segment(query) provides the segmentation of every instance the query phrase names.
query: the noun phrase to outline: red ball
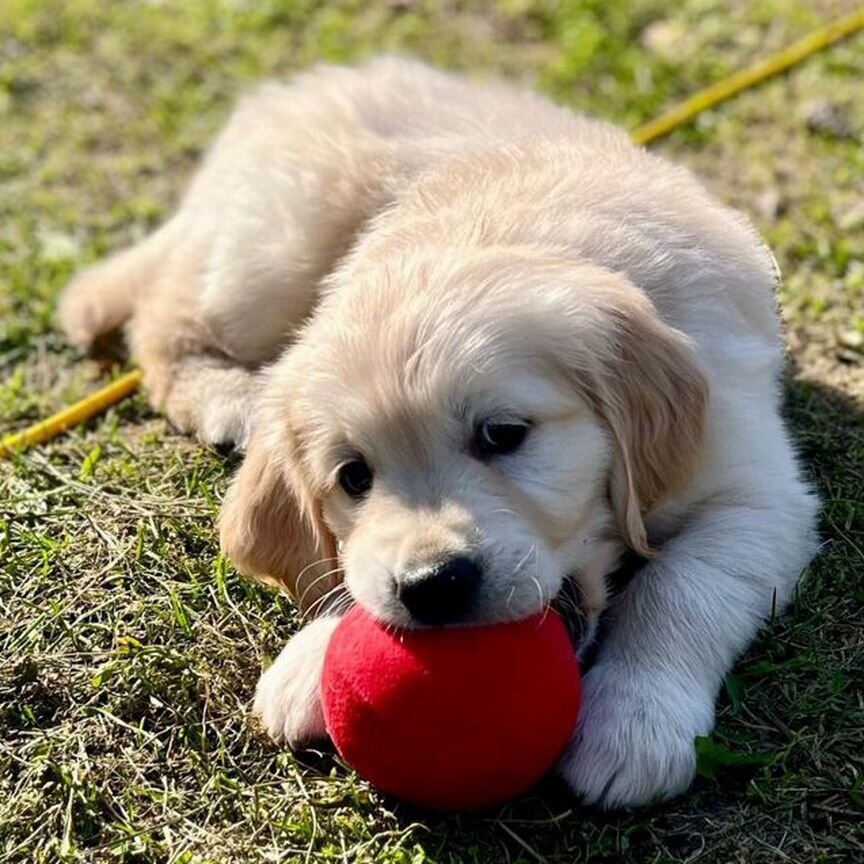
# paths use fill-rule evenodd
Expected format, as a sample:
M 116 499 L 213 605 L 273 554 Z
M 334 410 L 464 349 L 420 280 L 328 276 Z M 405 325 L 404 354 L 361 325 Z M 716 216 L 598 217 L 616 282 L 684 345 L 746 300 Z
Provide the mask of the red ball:
M 529 790 L 555 765 L 574 731 L 580 702 L 579 668 L 565 626 L 557 614 L 550 612 L 512 623 L 475 627 L 394 631 L 379 624 L 357 605 L 346 614 L 333 634 L 325 659 L 322 687 L 326 727 L 341 757 L 359 773 L 383 791 L 412 804 L 436 810 L 470 810 L 500 804 Z

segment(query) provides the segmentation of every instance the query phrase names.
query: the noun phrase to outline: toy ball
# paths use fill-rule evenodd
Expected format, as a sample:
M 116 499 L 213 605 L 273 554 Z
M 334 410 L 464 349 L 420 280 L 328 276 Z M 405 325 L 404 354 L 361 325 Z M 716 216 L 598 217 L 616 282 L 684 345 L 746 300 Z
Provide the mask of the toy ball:
M 513 623 L 457 628 L 398 630 L 381 625 L 357 605 L 346 614 L 334 632 L 326 654 L 321 684 L 326 727 L 342 759 L 379 789 L 413 805 L 435 810 L 473 810 L 503 803 L 533 787 L 556 763 L 574 731 L 580 702 L 579 669 L 566 629 L 560 617 L 551 611 Z

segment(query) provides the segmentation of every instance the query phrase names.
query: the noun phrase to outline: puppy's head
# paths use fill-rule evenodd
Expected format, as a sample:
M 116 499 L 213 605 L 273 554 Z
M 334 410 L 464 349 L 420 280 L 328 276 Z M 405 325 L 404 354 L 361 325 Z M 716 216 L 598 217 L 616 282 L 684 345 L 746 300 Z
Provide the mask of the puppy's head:
M 352 269 L 351 284 L 332 293 L 298 342 L 272 370 L 249 452 L 226 499 L 221 522 L 223 548 L 241 570 L 285 586 L 307 607 L 343 578 L 352 596 L 382 620 L 404 626 L 498 621 L 522 617 L 546 607 L 569 576 L 575 579 L 591 615 L 599 612 L 605 598 L 602 577 L 623 545 L 648 554 L 643 517 L 687 476 L 699 447 L 706 390 L 686 337 L 661 322 L 650 303 L 624 278 L 601 269 L 512 250 L 488 250 L 469 259 L 411 255 Z

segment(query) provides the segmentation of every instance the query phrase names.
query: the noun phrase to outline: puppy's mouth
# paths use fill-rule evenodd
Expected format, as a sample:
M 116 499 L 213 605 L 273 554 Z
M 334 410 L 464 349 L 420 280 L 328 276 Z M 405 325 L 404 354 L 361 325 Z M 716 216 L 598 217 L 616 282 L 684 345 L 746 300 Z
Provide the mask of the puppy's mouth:
M 407 606 L 395 586 L 384 603 L 369 603 L 364 597 L 354 597 L 346 586 L 335 612 L 341 613 L 355 604 L 362 606 L 370 616 L 388 628 L 415 630 L 434 629 L 455 629 L 513 623 L 550 610 L 556 611 L 563 618 L 575 646 L 582 642 L 589 628 L 588 619 L 581 607 L 578 587 L 566 585 L 552 601 L 518 611 L 509 609 L 505 602 L 493 602 L 482 594 L 472 603 L 449 606 L 443 601 L 440 606 L 435 604 L 418 608 L 415 598 L 410 599 L 411 609 Z
M 496 582 L 482 556 L 474 559 L 464 555 L 457 555 L 444 561 L 418 567 L 397 576 L 389 575 L 377 590 L 370 590 L 375 581 L 347 579 L 329 599 L 326 607 L 316 614 L 340 614 L 357 603 L 385 627 L 397 629 L 432 629 L 474 627 L 515 622 L 552 609 L 560 615 L 566 624 L 574 646 L 582 645 L 591 634 L 591 617 L 585 612 L 584 599 L 574 579 L 565 578 L 555 596 L 550 601 L 548 589 L 543 588 L 539 579 L 529 575 L 522 581 L 496 586 Z M 529 589 L 532 585 L 536 587 L 532 600 Z

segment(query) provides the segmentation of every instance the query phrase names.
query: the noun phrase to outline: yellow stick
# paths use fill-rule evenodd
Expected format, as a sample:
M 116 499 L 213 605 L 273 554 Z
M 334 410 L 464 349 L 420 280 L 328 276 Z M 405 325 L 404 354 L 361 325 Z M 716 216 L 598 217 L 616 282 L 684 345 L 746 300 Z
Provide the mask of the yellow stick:
M 636 143 L 645 145 L 667 135 L 687 123 L 702 112 L 756 85 L 789 69 L 808 57 L 864 29 L 864 7 L 859 7 L 857 11 L 817 30 L 774 55 L 703 90 L 669 110 L 658 118 L 638 128 L 632 135 Z M 75 404 L 19 433 L 8 436 L 0 442 L 0 459 L 25 448 L 55 438 L 70 428 L 83 423 L 134 393 L 142 381 L 141 371 L 132 371 Z
M 56 437 L 73 427 L 81 424 L 131 395 L 138 389 L 143 375 L 138 369 L 124 375 L 69 407 L 19 433 L 7 436 L 0 443 L 0 458 L 8 457 L 13 453 Z
M 772 56 L 701 91 L 670 109 L 658 118 L 638 128 L 632 135 L 637 144 L 647 144 L 665 136 L 684 125 L 702 112 L 772 77 L 779 75 L 810 56 L 864 29 L 864 7 L 859 7 L 856 11 L 815 31 Z

